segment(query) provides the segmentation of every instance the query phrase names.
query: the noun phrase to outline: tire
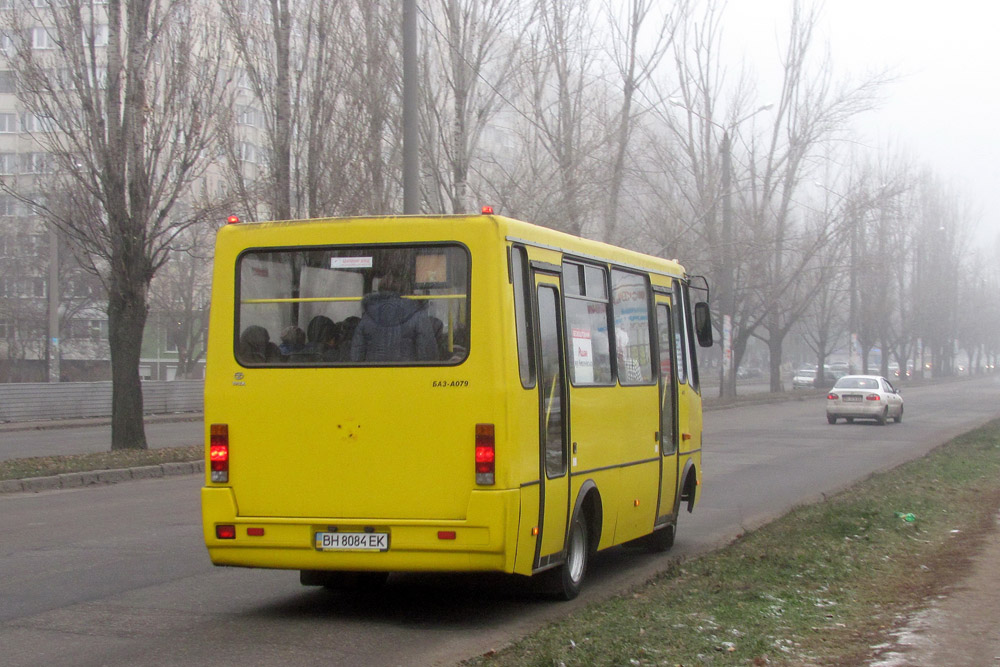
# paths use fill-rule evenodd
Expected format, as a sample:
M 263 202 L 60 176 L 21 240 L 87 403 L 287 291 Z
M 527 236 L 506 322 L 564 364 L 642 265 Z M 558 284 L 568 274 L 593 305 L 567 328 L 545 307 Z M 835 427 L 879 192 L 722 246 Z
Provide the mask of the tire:
M 829 424 L 833 425 L 837 423 L 837 419 L 839 419 L 835 416 L 829 415 L 827 415 L 827 419 Z
M 389 578 L 389 572 L 354 572 L 301 570 L 300 575 L 300 583 L 305 586 L 319 586 L 332 591 L 374 592 L 382 589 Z
M 900 410 L 900 411 L 896 418 L 895 417 L 895 422 L 898 424 L 902 422 L 903 418 L 903 408 L 901 405 Z
M 653 553 L 661 553 L 667 551 L 672 548 L 675 540 L 676 530 L 676 524 L 670 524 L 642 538 L 642 545 L 649 551 Z
M 888 416 L 888 406 L 876 417 L 876 421 L 878 425 L 882 426 L 886 425 Z
M 549 578 L 547 587 L 552 596 L 556 599 L 566 601 L 574 599 L 579 594 L 585 576 L 590 554 L 589 531 L 587 523 L 582 512 L 575 515 L 571 524 L 566 549 L 566 560 L 564 564 L 552 570 L 547 574 Z

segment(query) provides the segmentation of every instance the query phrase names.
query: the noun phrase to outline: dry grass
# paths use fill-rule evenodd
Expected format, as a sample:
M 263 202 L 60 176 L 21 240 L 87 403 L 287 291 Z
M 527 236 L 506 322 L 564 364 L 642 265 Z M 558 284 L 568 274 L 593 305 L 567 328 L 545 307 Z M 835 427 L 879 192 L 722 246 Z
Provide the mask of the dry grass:
M 201 446 L 136 450 L 124 450 L 75 455 L 38 457 L 0 461 L 0 480 L 21 479 L 54 475 L 66 473 L 125 468 L 175 462 L 199 461 L 205 455 Z
M 481 665 L 864 665 L 876 645 L 885 642 L 900 616 L 923 605 L 927 596 L 955 581 L 986 531 L 991 530 L 1000 500 L 1000 421 L 948 443 L 923 458 L 867 480 L 826 502 L 796 509 L 782 519 L 744 536 L 723 550 L 680 563 L 647 585 L 607 602 L 595 604 L 568 619 L 545 628 L 500 653 L 473 661 Z

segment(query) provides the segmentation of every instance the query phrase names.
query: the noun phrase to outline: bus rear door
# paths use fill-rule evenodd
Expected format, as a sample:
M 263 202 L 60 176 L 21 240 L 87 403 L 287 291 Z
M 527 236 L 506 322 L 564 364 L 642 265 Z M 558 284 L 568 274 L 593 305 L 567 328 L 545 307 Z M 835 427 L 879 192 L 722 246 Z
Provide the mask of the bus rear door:
M 535 280 L 537 305 L 536 349 L 538 353 L 539 428 L 540 476 L 541 491 L 539 524 L 540 534 L 536 544 L 535 568 L 563 561 L 569 512 L 568 435 L 568 393 L 564 385 L 565 379 L 562 318 L 560 314 L 558 281 L 555 276 L 536 274 Z

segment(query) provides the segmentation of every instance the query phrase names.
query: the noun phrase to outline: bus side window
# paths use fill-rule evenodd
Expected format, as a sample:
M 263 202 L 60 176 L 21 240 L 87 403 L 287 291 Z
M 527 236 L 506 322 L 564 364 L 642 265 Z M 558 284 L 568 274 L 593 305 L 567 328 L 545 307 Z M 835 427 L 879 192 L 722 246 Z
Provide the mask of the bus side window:
M 529 308 L 530 298 L 528 271 L 528 265 L 525 248 L 521 246 L 512 246 L 510 252 L 510 272 L 513 289 L 518 360 L 521 383 L 524 388 L 529 389 L 535 385 L 534 355 L 532 339 L 531 320 Z
M 700 391 L 700 384 L 699 371 L 697 361 L 697 351 L 696 336 L 694 324 L 694 314 L 690 296 L 689 285 L 685 283 L 682 287 L 684 312 L 683 318 L 685 318 L 687 335 L 686 342 L 686 349 L 688 356 L 687 360 L 690 371 L 690 384 L 695 391 Z
M 672 311 L 674 318 L 674 325 L 673 329 L 677 380 L 679 384 L 686 384 L 688 380 L 688 332 L 687 319 L 685 315 L 687 311 L 680 282 L 676 280 L 673 283 L 673 306 Z
M 647 280 L 645 276 L 612 268 L 612 296 L 618 381 L 622 385 L 650 384 L 653 380 L 653 366 L 650 343 L 650 319 Z
M 565 325 L 567 340 L 567 360 L 570 370 L 570 378 L 573 386 L 592 385 L 608 385 L 613 383 L 609 335 L 609 304 L 606 268 L 564 261 L 562 275 L 564 290 Z

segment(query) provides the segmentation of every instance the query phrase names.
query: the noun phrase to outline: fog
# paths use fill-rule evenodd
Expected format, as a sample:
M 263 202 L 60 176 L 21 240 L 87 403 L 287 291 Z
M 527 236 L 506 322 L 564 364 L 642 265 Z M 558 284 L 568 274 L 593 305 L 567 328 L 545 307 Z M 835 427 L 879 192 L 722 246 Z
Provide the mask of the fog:
M 919 165 L 928 167 L 970 202 L 979 222 L 975 237 L 978 244 L 995 244 L 1000 236 L 1000 165 L 1000 124 L 1000 82 L 996 32 L 1000 19 L 1000 4 L 971 0 L 956 0 L 946 3 L 929 0 L 837 0 L 824 3 L 818 27 L 818 43 L 826 43 L 835 76 L 858 76 L 871 71 L 889 71 L 897 78 L 886 90 L 882 106 L 857 120 L 860 141 L 874 148 L 894 147 Z M 744 61 L 759 75 L 762 100 L 777 82 L 767 80 L 766 72 L 775 72 L 789 22 L 792 0 L 755 0 L 751 2 L 729 2 L 724 16 L 725 42 L 733 57 L 730 62 Z

